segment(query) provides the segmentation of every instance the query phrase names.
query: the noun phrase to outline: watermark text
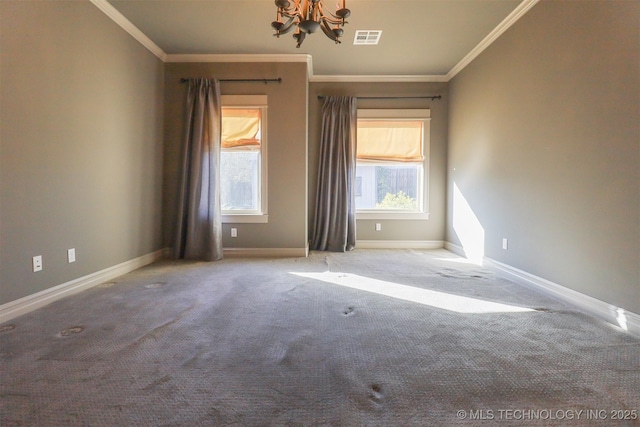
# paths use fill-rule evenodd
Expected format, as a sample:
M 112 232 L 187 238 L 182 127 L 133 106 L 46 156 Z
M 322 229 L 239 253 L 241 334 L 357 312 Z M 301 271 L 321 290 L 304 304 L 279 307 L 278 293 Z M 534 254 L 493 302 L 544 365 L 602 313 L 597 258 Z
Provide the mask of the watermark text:
M 578 420 L 600 420 L 619 421 L 638 420 L 640 416 L 638 409 L 616 409 L 612 410 L 608 409 L 473 409 L 465 410 L 461 409 L 456 412 L 457 419 L 465 419 L 479 421 L 503 420 L 522 421 L 546 421 L 550 420 L 559 421 L 565 420 L 569 421 Z

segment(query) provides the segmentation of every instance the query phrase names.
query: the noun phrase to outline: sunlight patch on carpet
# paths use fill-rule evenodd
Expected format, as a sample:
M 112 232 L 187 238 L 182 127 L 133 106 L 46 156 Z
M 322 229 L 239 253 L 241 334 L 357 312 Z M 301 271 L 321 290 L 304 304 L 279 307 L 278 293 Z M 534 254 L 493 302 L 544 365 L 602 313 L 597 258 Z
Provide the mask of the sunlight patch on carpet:
M 443 258 L 445 257 L 441 257 L 439 258 L 435 258 L 435 260 L 461 264 L 476 265 L 478 265 L 477 262 L 468 259 L 463 257 L 451 257 Z
M 519 312 L 531 312 L 535 310 L 529 308 L 488 301 L 436 291 L 424 289 L 347 273 L 332 272 L 310 273 L 300 273 L 292 272 L 292 274 L 350 288 L 378 294 L 394 298 L 417 303 L 459 313 L 473 314 Z

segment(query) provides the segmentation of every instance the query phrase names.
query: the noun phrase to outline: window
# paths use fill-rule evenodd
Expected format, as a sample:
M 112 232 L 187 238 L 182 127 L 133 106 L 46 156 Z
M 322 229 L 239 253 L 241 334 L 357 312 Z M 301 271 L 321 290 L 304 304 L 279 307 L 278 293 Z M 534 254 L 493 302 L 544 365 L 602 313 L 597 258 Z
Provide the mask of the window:
M 221 203 L 223 218 L 223 222 L 267 222 L 266 165 L 266 112 L 267 108 L 266 97 L 261 95 L 256 96 L 222 95 L 222 125 L 220 173 Z
M 357 219 L 428 219 L 427 188 L 429 140 L 430 128 L 430 109 L 412 109 L 410 110 L 358 110 L 357 131 L 356 199 Z

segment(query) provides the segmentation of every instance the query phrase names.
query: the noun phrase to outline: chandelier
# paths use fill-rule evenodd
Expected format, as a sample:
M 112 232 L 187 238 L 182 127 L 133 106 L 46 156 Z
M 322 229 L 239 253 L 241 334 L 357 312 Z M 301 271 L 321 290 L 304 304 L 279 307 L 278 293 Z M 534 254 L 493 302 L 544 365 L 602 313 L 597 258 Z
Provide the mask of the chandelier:
M 297 26 L 297 30 L 293 36 L 297 41 L 296 47 L 299 48 L 303 42 L 307 34 L 315 33 L 320 27 L 327 37 L 339 44 L 344 31 L 341 27 L 348 23 L 344 20 L 350 16 L 350 10 L 345 7 L 346 0 L 342 0 L 337 4 L 335 13 L 327 12 L 326 15 L 323 6 L 323 0 L 274 0 L 277 7 L 277 19 L 271 24 L 275 31 L 276 38 L 287 33 Z M 286 22 L 282 21 L 286 18 Z

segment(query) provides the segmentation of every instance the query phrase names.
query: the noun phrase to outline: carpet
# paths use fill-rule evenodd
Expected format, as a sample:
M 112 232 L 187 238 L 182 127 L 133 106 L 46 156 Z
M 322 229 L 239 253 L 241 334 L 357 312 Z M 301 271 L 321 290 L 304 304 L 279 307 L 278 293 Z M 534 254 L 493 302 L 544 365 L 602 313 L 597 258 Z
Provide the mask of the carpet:
M 312 252 L 308 258 L 231 258 L 212 263 L 163 260 L 0 325 L 0 426 L 439 426 L 462 425 L 640 425 L 640 340 L 577 309 L 499 277 L 444 250 L 357 250 L 347 253 Z

